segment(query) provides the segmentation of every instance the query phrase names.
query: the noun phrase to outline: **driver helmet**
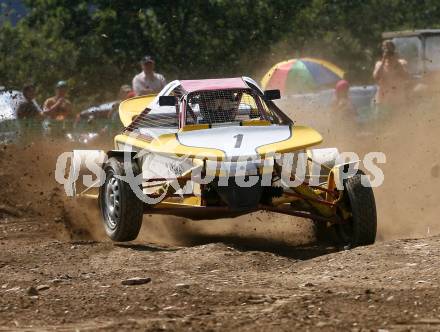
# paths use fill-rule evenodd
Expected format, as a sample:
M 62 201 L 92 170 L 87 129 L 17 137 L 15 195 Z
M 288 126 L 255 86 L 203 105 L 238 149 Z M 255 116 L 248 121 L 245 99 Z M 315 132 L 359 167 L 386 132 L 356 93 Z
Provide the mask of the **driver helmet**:
M 238 107 L 238 103 L 236 100 L 236 96 L 233 91 L 211 91 L 209 92 L 205 92 L 200 95 L 200 113 L 204 120 L 209 123 L 233 122 L 237 114 Z

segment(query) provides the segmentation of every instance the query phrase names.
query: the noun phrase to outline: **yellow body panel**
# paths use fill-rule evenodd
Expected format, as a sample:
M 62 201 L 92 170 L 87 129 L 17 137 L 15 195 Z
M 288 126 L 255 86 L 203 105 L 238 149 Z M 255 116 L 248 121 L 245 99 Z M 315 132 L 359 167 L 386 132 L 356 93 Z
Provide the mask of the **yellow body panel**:
M 134 117 L 138 115 L 149 106 L 156 96 L 157 95 L 148 95 L 146 96 L 141 96 L 128 99 L 121 102 L 119 106 L 119 113 L 120 119 L 125 128 L 132 122 Z
M 123 134 L 115 136 L 115 144 L 118 149 L 118 144 L 124 144 L 156 153 L 167 154 L 179 156 L 187 156 L 190 158 L 207 159 L 220 161 L 225 159 L 225 154 L 223 150 L 209 148 L 186 146 L 180 143 L 175 134 L 165 134 L 156 139 L 154 139 L 150 142 L 140 139 L 134 136 L 130 136 Z M 294 133 L 286 140 L 261 146 L 257 150 L 258 154 L 263 157 L 269 154 L 280 153 L 284 153 L 298 151 L 311 146 L 316 145 L 322 142 L 322 136 L 312 128 L 303 126 L 294 126 L 292 132 Z M 262 122 L 258 125 L 264 125 Z
M 172 209 L 179 208 L 183 208 L 181 209 L 196 207 L 200 206 L 200 205 L 189 203 L 191 204 L 189 204 L 182 202 L 177 202 L 163 201 L 159 203 L 155 205 L 154 204 L 154 208 L 162 209 L 166 209 L 168 208 Z
M 181 132 L 190 131 L 204 129 L 209 129 L 209 124 L 194 124 L 192 125 L 187 125 L 185 126 L 180 130 Z
M 242 126 L 268 126 L 272 124 L 269 121 L 265 120 L 261 120 L 257 119 L 259 120 L 250 120 L 242 121 Z
M 188 197 L 183 199 L 183 204 L 194 206 L 201 206 L 201 197 L 199 196 L 195 196 L 191 197 Z
M 308 147 L 316 145 L 322 142 L 323 138 L 317 131 L 309 127 L 303 126 L 293 126 L 293 135 L 289 139 L 282 141 L 262 146 L 257 149 L 258 153 L 263 156 L 268 154 L 277 153 L 286 153 L 301 150 Z

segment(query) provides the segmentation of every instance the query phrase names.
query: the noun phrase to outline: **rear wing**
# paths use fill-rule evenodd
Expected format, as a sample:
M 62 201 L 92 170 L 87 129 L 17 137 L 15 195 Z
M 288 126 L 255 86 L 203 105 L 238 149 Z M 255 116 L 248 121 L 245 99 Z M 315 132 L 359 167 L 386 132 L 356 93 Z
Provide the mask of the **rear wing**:
M 152 93 L 151 95 L 141 96 L 136 97 L 125 100 L 120 103 L 119 108 L 119 116 L 121 121 L 125 127 L 129 126 L 134 119 L 143 111 L 150 105 L 157 95 Z

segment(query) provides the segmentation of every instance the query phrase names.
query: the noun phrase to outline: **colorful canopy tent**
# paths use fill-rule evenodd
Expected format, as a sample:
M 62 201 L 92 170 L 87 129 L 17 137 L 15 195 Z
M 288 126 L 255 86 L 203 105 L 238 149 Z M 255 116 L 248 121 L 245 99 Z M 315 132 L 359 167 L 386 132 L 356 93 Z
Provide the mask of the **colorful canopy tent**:
M 323 87 L 329 87 L 343 78 L 344 71 L 335 65 L 325 60 L 310 58 L 302 58 L 298 59 L 292 59 L 278 63 L 275 65 L 266 73 L 261 82 L 263 89 L 278 89 L 284 94 L 304 93 L 318 90 Z

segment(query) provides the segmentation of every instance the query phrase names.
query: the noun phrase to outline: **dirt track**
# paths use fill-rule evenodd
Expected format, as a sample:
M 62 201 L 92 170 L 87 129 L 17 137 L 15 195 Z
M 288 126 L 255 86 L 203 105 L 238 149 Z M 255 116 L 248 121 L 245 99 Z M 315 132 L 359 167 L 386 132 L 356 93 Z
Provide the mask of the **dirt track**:
M 379 242 L 374 246 L 339 252 L 334 249 L 311 245 L 314 238 L 310 222 L 264 213 L 255 214 L 236 219 L 211 222 L 192 222 L 175 218 L 146 217 L 139 240 L 132 244 L 119 245 L 108 242 L 104 237 L 94 203 L 67 203 L 62 192 L 53 180 L 55 158 L 59 153 L 73 149 L 72 145 L 40 141 L 23 146 L 0 147 L 0 330 L 174 330 L 178 329 L 209 330 L 367 330 L 440 330 L 439 263 L 440 238 L 430 236 L 440 233 L 438 218 L 439 183 L 438 164 L 440 157 L 438 139 L 434 134 L 440 125 L 439 116 L 429 112 L 418 112 L 415 121 L 410 113 L 404 114 L 390 125 L 363 129 L 360 135 L 348 135 L 358 127 L 337 127 L 333 133 L 317 126 L 329 140 L 327 146 L 336 143 L 343 149 L 360 152 L 371 151 L 384 151 L 387 155 L 384 186 L 375 189 L 379 212 Z M 124 286 L 120 282 L 131 277 L 149 277 L 152 281 L 143 285 Z M 429 236 L 411 240 L 391 239 Z M 49 286 L 36 291 L 37 286 Z
M 113 330 L 219 330 L 291 330 L 295 328 L 315 330 L 374 330 L 383 329 L 403 331 L 425 329 L 439 330 L 440 326 L 439 271 L 440 238 L 416 240 L 400 240 L 378 244 L 374 246 L 339 252 L 329 248 L 275 246 L 271 248 L 251 248 L 241 246 L 238 240 L 226 244 L 214 243 L 189 247 L 162 246 L 143 244 L 115 244 L 108 242 L 56 240 L 53 236 L 53 222 L 42 219 L 18 219 L 9 217 L 1 220 L 0 237 L 0 330 Z M 121 281 L 132 277 L 149 277 L 152 281 L 144 285 L 124 286 Z M 32 293 L 29 288 L 47 285 L 48 289 Z

